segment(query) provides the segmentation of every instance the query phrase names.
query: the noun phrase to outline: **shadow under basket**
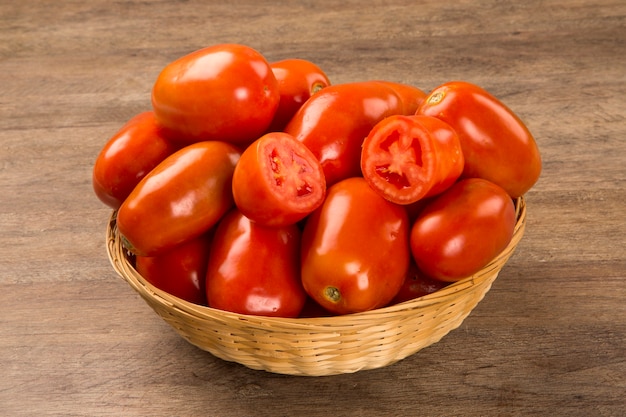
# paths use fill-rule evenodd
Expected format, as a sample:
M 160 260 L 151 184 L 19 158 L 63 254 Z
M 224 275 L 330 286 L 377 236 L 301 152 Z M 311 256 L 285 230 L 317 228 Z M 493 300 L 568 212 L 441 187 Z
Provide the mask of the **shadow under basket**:
M 116 225 L 115 211 L 111 217 L 106 234 L 108 255 L 114 269 L 147 303 L 154 311 L 188 342 L 226 361 L 233 361 L 253 369 L 291 375 L 320 376 L 348 373 L 387 366 L 405 358 L 434 343 L 459 326 L 486 294 L 500 271 L 513 253 L 524 233 L 526 218 L 526 205 L 523 197 L 516 199 L 517 220 L 513 237 L 508 247 L 478 273 L 450 285 L 432 294 L 402 303 L 366 312 L 340 316 L 292 319 L 255 316 L 232 313 L 187 302 L 158 289 L 145 280 L 133 267 L 127 252 L 123 246 Z

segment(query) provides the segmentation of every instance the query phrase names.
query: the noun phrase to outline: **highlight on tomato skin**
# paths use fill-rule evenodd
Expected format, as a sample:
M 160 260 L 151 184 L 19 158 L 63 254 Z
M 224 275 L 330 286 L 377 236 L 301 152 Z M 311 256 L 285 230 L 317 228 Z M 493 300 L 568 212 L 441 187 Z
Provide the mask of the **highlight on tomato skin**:
M 232 191 L 235 204 L 244 215 L 261 225 L 270 226 L 283 226 L 297 223 L 321 205 L 326 195 L 326 182 L 321 164 L 309 149 L 290 135 L 283 132 L 270 132 L 258 139 L 244 151 L 234 170 L 232 182 Z
M 361 154 L 361 171 L 368 184 L 385 198 L 397 204 L 410 205 L 420 200 L 440 193 L 452 185 L 461 175 L 464 165 L 464 159 L 458 135 L 450 125 L 436 118 L 428 116 L 415 116 L 396 115 L 385 118 L 375 125 L 363 142 Z

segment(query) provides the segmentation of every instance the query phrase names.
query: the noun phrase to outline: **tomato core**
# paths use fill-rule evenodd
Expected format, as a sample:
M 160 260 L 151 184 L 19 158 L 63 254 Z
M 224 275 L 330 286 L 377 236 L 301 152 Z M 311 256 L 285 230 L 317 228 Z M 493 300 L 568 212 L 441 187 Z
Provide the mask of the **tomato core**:
M 289 186 L 285 181 L 288 178 L 292 178 L 294 183 L 288 192 L 298 197 L 307 196 L 313 192 L 313 187 L 304 179 L 299 174 L 307 173 L 312 171 L 306 160 L 291 150 L 286 154 L 281 155 L 278 149 L 274 148 L 269 155 L 270 164 L 274 177 L 274 181 L 277 187 Z
M 399 189 L 404 189 L 412 186 L 411 182 L 406 173 L 404 167 L 416 166 L 423 167 L 422 150 L 419 141 L 412 137 L 400 134 L 396 129 L 379 145 L 381 149 L 390 155 L 390 163 L 377 165 L 375 168 L 376 173 L 388 183 Z

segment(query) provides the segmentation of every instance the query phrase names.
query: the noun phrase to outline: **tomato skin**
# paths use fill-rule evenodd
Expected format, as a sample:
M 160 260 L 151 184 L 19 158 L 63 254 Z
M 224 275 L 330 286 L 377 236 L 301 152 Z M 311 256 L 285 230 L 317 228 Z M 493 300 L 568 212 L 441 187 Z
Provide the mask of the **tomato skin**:
M 157 122 L 154 113 L 149 110 L 136 115 L 126 122 L 107 142 L 98 155 L 94 165 L 92 176 L 92 183 L 95 194 L 102 202 L 114 209 L 118 209 L 139 181 L 164 159 L 179 148 L 174 143 L 166 138 L 163 131 Z
M 263 136 L 251 144 L 243 153 L 234 171 L 232 185 L 234 201 L 241 212 L 250 219 L 262 225 L 271 226 L 283 226 L 296 223 L 305 217 L 322 204 L 327 189 L 321 165 L 309 149 L 290 135 L 282 132 L 272 132 Z
M 427 276 L 417 268 L 414 262 L 411 262 L 404 281 L 399 291 L 393 299 L 390 304 L 396 304 L 424 296 L 435 292 L 449 285 L 449 283 L 434 279 Z
M 513 201 L 506 191 L 490 181 L 478 178 L 470 178 L 461 180 L 432 200 L 419 214 L 411 229 L 410 242 L 411 252 L 418 268 L 430 277 L 443 281 L 452 282 L 472 275 L 484 267 L 508 245 L 512 238 L 516 221 Z
M 463 171 L 464 159 L 458 135 L 450 125 L 436 118 L 428 116 L 415 116 L 394 115 L 380 121 L 370 132 L 363 143 L 361 157 L 361 170 L 369 185 L 387 199 L 398 204 L 411 204 L 425 197 L 430 197 L 443 191 L 455 182 Z
M 299 278 L 299 266 L 300 230 L 294 225 L 279 227 L 264 227 L 253 222 L 236 209 L 232 209 L 220 222 L 215 232 L 207 266 L 206 285 L 208 304 L 211 307 L 242 314 L 283 317 L 298 317 L 305 303 L 306 296 Z
M 244 146 L 261 136 L 267 129 L 273 118 L 279 102 L 278 83 L 267 61 L 259 52 L 245 45 L 231 44 L 219 44 L 195 51 L 172 62 L 163 69 L 157 78 L 152 90 L 152 105 L 158 120 L 167 130 L 171 137 L 186 144 L 208 140 L 218 140 Z
M 151 171 L 135 188 L 121 206 L 117 214 L 117 226 L 128 249 L 140 256 L 156 256 L 209 230 L 234 204 L 231 188 L 233 171 L 241 152 L 231 144 L 217 141 L 206 141 L 189 145 L 172 154 Z
M 268 131 L 282 131 L 300 107 L 315 93 L 331 84 L 329 78 L 321 68 L 312 62 L 304 59 L 291 58 L 269 63 L 278 83 L 278 87 L 280 95 L 279 105 L 276 111 L 271 125 Z
M 377 122 L 394 114 L 403 114 L 404 109 L 412 107 L 402 102 L 402 97 L 390 86 L 391 82 L 365 81 L 332 85 L 323 89 L 306 101 L 283 130 L 306 145 L 321 162 L 328 186 L 348 177 L 360 176 L 360 157 L 362 141 Z
M 325 202 L 307 218 L 302 237 L 301 264 L 302 282 L 307 293 L 322 307 L 335 314 L 343 314 L 364 311 L 384 306 L 395 296 L 404 280 L 410 262 L 409 243 L 409 226 L 407 214 L 403 207 L 391 203 L 372 190 L 362 177 L 354 177 L 340 181 L 329 188 Z
M 458 132 L 465 159 L 463 177 L 468 178 L 476 177 L 490 180 L 503 188 L 514 198 L 524 195 L 537 181 L 541 172 L 541 158 L 535 139 L 520 118 L 498 99 L 482 88 L 468 82 L 454 81 L 443 84 L 432 90 L 415 114 L 429 115 L 439 118 L 452 126 Z
M 181 299 L 200 305 L 206 305 L 205 279 L 212 233 L 208 232 L 177 246 L 160 256 L 152 257 L 136 256 L 136 270 L 149 282 L 158 288 Z
M 400 114 L 409 115 L 413 115 L 427 96 L 427 93 L 417 87 L 407 84 L 384 80 L 377 80 L 377 82 L 381 83 L 394 90 L 395 92 L 400 98 L 403 108 Z

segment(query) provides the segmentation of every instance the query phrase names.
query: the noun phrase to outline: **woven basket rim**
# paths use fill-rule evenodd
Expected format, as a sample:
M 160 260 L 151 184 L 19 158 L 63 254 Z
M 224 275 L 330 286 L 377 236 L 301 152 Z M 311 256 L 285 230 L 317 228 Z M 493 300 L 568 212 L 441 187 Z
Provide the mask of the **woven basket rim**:
M 476 274 L 453 283 L 433 293 L 418 298 L 368 311 L 348 314 L 318 317 L 299 317 L 295 318 L 273 317 L 235 313 L 192 303 L 172 295 L 154 286 L 144 278 L 133 268 L 125 254 L 119 239 L 119 233 L 116 226 L 116 210 L 111 213 L 106 233 L 108 258 L 115 271 L 140 294 L 179 312 L 204 319 L 219 319 L 238 320 L 242 322 L 254 323 L 263 327 L 270 327 L 278 325 L 287 326 L 291 328 L 304 328 L 319 327 L 336 329 L 363 321 L 367 322 L 374 317 L 404 311 L 418 310 L 437 303 L 443 298 L 449 297 L 453 294 L 466 291 L 488 276 L 493 270 L 501 268 L 512 254 L 522 237 L 525 229 L 526 211 L 526 203 L 524 197 L 518 197 L 515 202 L 517 219 L 512 240 L 505 249 Z

